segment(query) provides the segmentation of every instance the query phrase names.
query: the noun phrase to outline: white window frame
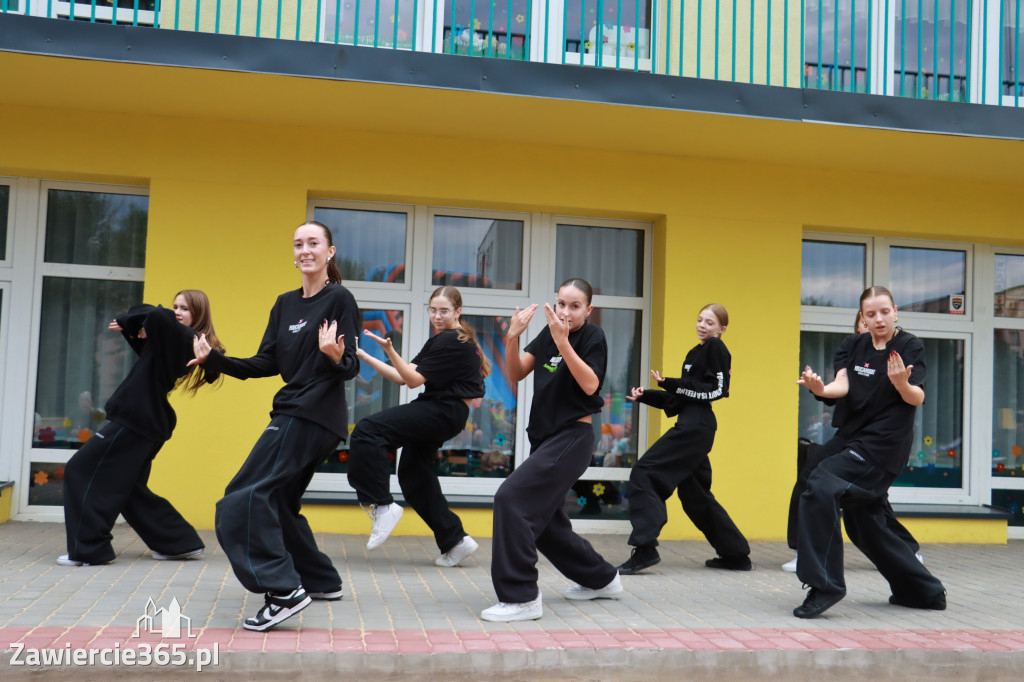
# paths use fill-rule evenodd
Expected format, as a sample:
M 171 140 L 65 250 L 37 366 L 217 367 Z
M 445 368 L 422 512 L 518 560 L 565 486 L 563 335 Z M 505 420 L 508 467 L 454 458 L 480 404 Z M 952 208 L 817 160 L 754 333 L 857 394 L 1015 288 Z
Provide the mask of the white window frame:
M 361 308 L 386 308 L 406 310 L 402 357 L 412 359 L 429 337 L 426 296 L 436 287 L 431 281 L 433 266 L 433 218 L 437 215 L 523 221 L 523 290 L 486 290 L 459 286 L 463 299 L 463 315 L 508 316 L 516 306 L 554 301 L 556 226 L 561 223 L 599 227 L 635 229 L 644 232 L 642 296 L 631 297 L 594 295 L 595 307 L 636 309 L 640 311 L 642 333 L 640 367 L 643 378 L 648 374 L 649 362 L 653 250 L 653 224 L 645 222 L 562 215 L 500 211 L 447 206 L 390 204 L 331 199 L 310 198 L 306 213 L 311 220 L 317 207 L 391 211 L 402 207 L 409 210 L 411 218 L 407 239 L 406 286 L 345 280 L 344 285 L 351 290 Z M 529 443 L 525 432 L 532 400 L 533 381 L 525 380 L 517 385 L 516 443 L 513 455 L 517 467 L 529 456 Z M 486 478 L 441 477 L 442 490 L 447 495 L 492 496 L 504 479 Z M 308 488 L 315 492 L 354 492 L 344 475 L 317 473 Z M 628 468 L 590 468 L 581 478 L 620 481 L 628 480 Z M 583 530 L 620 530 L 619 526 L 629 527 L 627 521 L 576 520 L 574 524 Z M 636 424 L 639 456 L 646 450 L 648 421 L 645 409 L 641 410 Z M 544 327 L 543 317 L 538 314 L 520 340 L 521 349 Z M 402 386 L 399 400 L 403 405 L 420 393 Z M 391 493 L 400 492 L 396 476 L 390 476 Z
M 25 275 L 30 283 L 32 300 L 27 352 L 21 357 L 27 357 L 24 411 L 21 422 L 22 432 L 17 452 L 21 453 L 19 470 L 16 481 L 20 484 L 18 498 L 19 520 L 60 520 L 63 516 L 63 508 L 49 505 L 29 505 L 27 480 L 32 462 L 66 463 L 75 451 L 32 447 L 29 437 L 33 429 L 33 424 L 39 355 L 42 291 L 43 277 L 77 278 L 115 281 L 144 282 L 145 268 L 119 267 L 57 263 L 46 263 L 44 259 L 45 250 L 48 191 L 52 189 L 102 193 L 149 196 L 149 189 L 145 187 L 105 184 L 26 180 L 26 188 L 35 193 L 37 198 L 30 210 L 26 209 L 19 214 L 21 224 L 18 229 L 28 250 L 26 261 L 33 263 L 32 272 Z
M 985 429 L 979 429 L 978 415 L 985 413 L 978 394 L 984 382 L 975 380 L 976 376 L 986 376 L 979 347 L 984 344 L 974 343 L 979 332 L 977 321 L 978 311 L 984 304 L 976 300 L 975 292 L 986 290 L 974 283 L 977 246 L 971 243 L 888 238 L 830 232 L 818 233 L 807 227 L 801 241 L 828 241 L 844 243 L 862 243 L 866 245 L 865 286 L 879 285 L 888 287 L 890 274 L 889 248 L 894 247 L 965 252 L 965 299 L 968 309 L 964 315 L 912 312 L 899 312 L 900 326 L 922 338 L 951 338 L 964 340 L 962 467 L 962 488 L 893 487 L 889 490 L 892 502 L 946 504 L 970 504 L 987 503 L 983 496 L 982 448 L 984 440 L 991 441 L 991 435 L 983 436 Z M 801 331 L 818 331 L 849 333 L 856 308 L 801 306 Z M 991 375 L 991 350 L 989 350 L 989 367 L 986 374 Z M 893 294 L 899 299 L 899 291 Z M 991 407 L 991 395 L 987 404 Z

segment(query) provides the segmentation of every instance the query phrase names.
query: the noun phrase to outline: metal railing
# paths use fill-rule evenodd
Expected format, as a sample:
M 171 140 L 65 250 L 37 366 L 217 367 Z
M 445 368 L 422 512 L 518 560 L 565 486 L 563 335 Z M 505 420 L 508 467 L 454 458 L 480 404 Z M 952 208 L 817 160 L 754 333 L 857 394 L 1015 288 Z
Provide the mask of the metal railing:
M 1024 76 L 1021 72 L 1023 33 L 1020 0 L 85 0 L 0 0 L 0 12 L 24 13 L 57 19 L 151 26 L 158 28 L 433 52 L 471 56 L 589 66 L 734 81 L 1018 106 L 1024 96 Z

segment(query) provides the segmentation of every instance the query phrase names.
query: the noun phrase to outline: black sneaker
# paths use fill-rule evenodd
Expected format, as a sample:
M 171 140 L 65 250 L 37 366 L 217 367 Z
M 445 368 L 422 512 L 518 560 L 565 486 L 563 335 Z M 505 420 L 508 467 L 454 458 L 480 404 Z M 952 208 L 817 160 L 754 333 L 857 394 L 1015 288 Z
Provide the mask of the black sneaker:
M 844 598 L 845 593 L 824 592 L 815 588 L 811 588 L 804 602 L 801 606 L 795 608 L 793 612 L 794 616 L 801 618 L 810 618 L 815 617 L 823 613 Z
M 318 592 L 316 591 L 312 591 L 308 592 L 308 596 L 313 600 L 332 601 L 341 600 L 343 597 L 343 590 L 341 586 L 336 589 Z
M 256 616 L 246 619 L 243 624 L 244 629 L 261 632 L 270 629 L 303 609 L 311 603 L 311 598 L 301 586 L 292 592 L 282 595 L 271 593 L 267 593 L 265 597 L 265 605 L 257 612 Z
M 947 605 L 946 602 L 946 594 L 943 590 L 943 592 L 933 597 L 924 599 L 913 599 L 905 597 L 899 597 L 894 594 L 889 599 L 890 604 L 912 608 L 938 610 L 945 610 Z
M 716 557 L 705 562 L 705 566 L 711 568 L 741 571 L 748 571 L 752 570 L 753 566 L 748 556 L 738 556 L 734 557 Z
M 635 574 L 660 562 L 660 556 L 654 546 L 638 546 L 633 548 L 630 558 L 616 568 L 620 575 L 630 575 Z

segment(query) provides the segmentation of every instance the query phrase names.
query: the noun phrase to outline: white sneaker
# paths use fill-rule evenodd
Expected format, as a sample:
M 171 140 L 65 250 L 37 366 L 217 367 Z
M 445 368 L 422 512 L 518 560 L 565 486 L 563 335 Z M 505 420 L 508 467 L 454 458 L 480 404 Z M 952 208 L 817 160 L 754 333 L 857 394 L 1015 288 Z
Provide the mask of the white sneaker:
M 573 585 L 564 592 L 564 596 L 568 599 L 575 600 L 588 600 L 600 598 L 611 598 L 623 592 L 623 588 L 618 572 L 612 581 L 602 588 L 596 589 L 587 588 L 581 585 Z
M 921 553 L 916 553 L 915 555 L 918 561 L 919 561 L 923 566 L 925 562 L 923 557 Z
M 376 549 L 384 543 L 397 525 L 404 512 L 403 508 L 395 503 L 385 505 L 373 505 L 365 510 L 373 521 L 371 533 L 366 546 L 368 550 Z
M 535 600 L 523 603 L 511 603 L 501 602 L 482 611 L 480 617 L 484 620 L 494 622 L 507 622 L 541 619 L 543 612 L 541 596 L 539 595 Z
M 167 555 L 156 552 L 152 552 L 153 559 L 160 561 L 173 560 L 185 560 L 198 558 L 200 556 L 204 553 L 204 548 L 201 548 L 180 554 L 172 555 Z
M 786 563 L 781 566 L 781 569 L 786 572 L 793 573 L 797 572 L 797 563 L 798 557 L 794 557 L 793 559 Z
M 454 547 L 450 550 L 437 558 L 434 563 L 440 567 L 455 567 L 463 560 L 476 551 L 479 547 L 478 543 L 471 537 L 467 535 Z
M 69 559 L 69 555 L 65 554 L 58 557 L 56 561 L 57 564 L 62 566 L 77 567 L 91 565 L 84 562 L 77 561 Z

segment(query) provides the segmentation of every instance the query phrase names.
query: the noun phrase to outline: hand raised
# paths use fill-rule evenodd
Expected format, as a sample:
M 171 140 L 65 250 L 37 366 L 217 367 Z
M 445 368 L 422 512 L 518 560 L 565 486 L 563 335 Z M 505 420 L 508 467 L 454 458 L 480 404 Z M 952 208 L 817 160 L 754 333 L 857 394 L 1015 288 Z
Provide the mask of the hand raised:
M 645 389 L 642 387 L 633 387 L 629 395 L 625 396 L 627 400 L 633 402 L 640 399 L 643 394 Z
M 510 320 L 509 337 L 516 338 L 522 334 L 528 326 L 537 308 L 537 304 L 533 304 L 522 309 L 517 306 Z
M 324 320 L 319 329 L 319 349 L 336 363 L 342 359 L 345 347 L 344 340 L 344 335 L 337 335 L 337 322 Z
M 204 333 L 193 337 L 193 349 L 195 358 L 187 363 L 188 367 L 204 364 L 210 354 L 211 348 Z

